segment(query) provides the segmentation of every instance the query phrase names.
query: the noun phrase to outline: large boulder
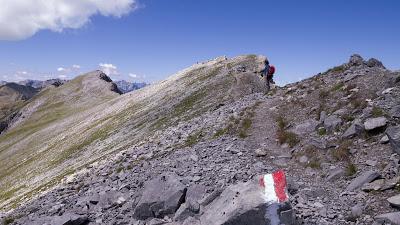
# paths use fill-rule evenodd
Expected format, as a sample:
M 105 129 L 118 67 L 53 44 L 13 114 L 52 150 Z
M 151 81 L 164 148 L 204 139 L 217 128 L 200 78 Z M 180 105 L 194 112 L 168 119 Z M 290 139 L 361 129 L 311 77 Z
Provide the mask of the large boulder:
M 354 191 L 360 188 L 365 184 L 375 180 L 376 179 L 380 177 L 380 175 L 378 172 L 374 171 L 368 171 L 353 179 L 346 189 L 346 191 Z
M 51 224 L 54 225 L 83 225 L 88 223 L 89 221 L 87 216 L 80 215 L 68 213 L 66 213 L 61 216 L 56 216 L 51 220 Z
M 394 212 L 390 213 L 387 213 L 379 215 L 375 217 L 375 221 L 379 224 L 387 224 L 396 225 L 400 225 L 400 212 Z
M 400 207 L 400 195 L 397 195 L 393 196 L 387 199 L 387 200 L 392 206 L 396 207 Z
M 324 125 L 325 129 L 329 131 L 333 131 L 341 125 L 342 121 L 338 116 L 334 115 L 331 115 L 327 117 L 324 121 Z
M 400 154 L 400 126 L 395 126 L 393 127 L 389 127 L 386 131 L 386 133 L 389 139 L 389 141 L 392 147 L 393 151 L 399 154 Z
M 370 58 L 366 63 L 367 66 L 370 67 L 375 67 L 379 68 L 386 69 L 381 61 L 378 60 L 374 58 Z
M 224 190 L 218 198 L 205 208 L 204 213 L 200 218 L 201 224 L 226 225 L 238 225 L 242 224 L 265 225 L 274 224 L 278 219 L 282 223 L 289 225 L 294 223 L 294 215 L 289 203 L 282 203 L 271 206 L 271 203 L 266 202 L 262 188 L 255 182 L 249 182 L 245 183 L 241 183 L 231 186 Z M 277 212 L 279 216 L 270 216 L 270 210 Z
M 200 201 L 205 197 L 206 191 L 206 187 L 202 185 L 194 185 L 189 187 L 186 194 L 185 203 L 182 204 L 179 208 L 175 214 L 173 219 L 176 221 L 183 221 L 188 218 L 193 217 L 200 212 Z
M 163 218 L 166 215 L 174 214 L 180 206 L 184 201 L 186 192 L 186 187 L 178 179 L 177 175 L 170 173 L 166 173 L 146 182 L 144 185 L 144 190 L 142 195 L 135 209 L 133 214 L 134 218 L 144 220 L 153 217 Z
M 348 63 L 349 66 L 360 66 L 364 64 L 364 59 L 358 54 L 353 54 L 350 58 L 349 62 Z
M 296 125 L 293 131 L 298 135 L 306 135 L 311 133 L 314 132 L 319 124 L 319 122 L 315 120 L 311 119 L 304 121 L 303 123 Z
M 367 119 L 364 123 L 365 130 L 370 131 L 381 128 L 386 126 L 388 121 L 385 117 L 380 117 L 376 118 L 371 118 Z
M 342 138 L 353 138 L 359 135 L 364 131 L 364 127 L 361 123 L 357 122 L 355 122 L 348 128 L 342 136 Z
M 396 118 L 400 118 L 400 105 L 397 105 L 395 106 L 389 110 L 389 113 L 391 117 Z

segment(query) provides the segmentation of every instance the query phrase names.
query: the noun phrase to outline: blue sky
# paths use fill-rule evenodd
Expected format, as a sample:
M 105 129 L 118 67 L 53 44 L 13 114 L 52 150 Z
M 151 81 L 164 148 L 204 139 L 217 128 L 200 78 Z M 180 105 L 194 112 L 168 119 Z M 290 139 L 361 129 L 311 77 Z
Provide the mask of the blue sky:
M 357 0 L 348 1 L 343 0 L 331 1 L 311 0 L 307 1 L 231 0 L 208 0 L 196 1 L 174 0 L 124 0 L 134 4 L 129 12 L 110 11 L 85 15 L 91 22 L 76 22 L 66 25 L 62 31 L 54 27 L 37 29 L 34 34 L 27 37 L 0 41 L 0 80 L 35 79 L 63 76 L 70 78 L 78 74 L 100 68 L 100 63 L 107 68 L 114 80 L 126 79 L 151 82 L 160 80 L 194 63 L 224 55 L 231 57 L 243 54 L 265 54 L 277 68 L 276 79 L 279 84 L 297 81 L 347 61 L 351 54 L 358 53 L 366 58 L 373 57 L 378 58 L 390 69 L 400 69 L 400 1 L 392 0 L 379 1 Z M 14 26 L 27 27 L 19 24 L 11 24 L 10 27 Z M 0 15 L 0 26 L 4 23 Z M 9 16 L 8 21 L 14 19 Z

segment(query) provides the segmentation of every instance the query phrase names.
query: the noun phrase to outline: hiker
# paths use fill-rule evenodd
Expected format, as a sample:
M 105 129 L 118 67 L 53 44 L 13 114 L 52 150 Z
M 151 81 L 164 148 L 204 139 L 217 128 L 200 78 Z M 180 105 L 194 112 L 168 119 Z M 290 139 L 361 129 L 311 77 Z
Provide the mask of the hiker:
M 270 83 L 274 84 L 275 82 L 273 80 L 273 76 L 275 72 L 275 68 L 272 64 L 270 67 L 268 60 L 265 60 L 265 67 L 263 71 L 262 69 L 261 75 L 265 80 L 266 89 L 266 93 L 268 93 L 270 89 Z

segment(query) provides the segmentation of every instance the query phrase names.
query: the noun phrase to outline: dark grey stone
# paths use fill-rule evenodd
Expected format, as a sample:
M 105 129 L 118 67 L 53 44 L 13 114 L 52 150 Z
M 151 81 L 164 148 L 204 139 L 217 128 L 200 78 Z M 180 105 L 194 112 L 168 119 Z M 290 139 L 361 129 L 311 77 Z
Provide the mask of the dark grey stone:
M 393 151 L 397 153 L 398 154 L 400 154 L 400 126 L 396 126 L 392 127 L 389 127 L 386 131 L 386 133 L 389 139 L 389 143 L 391 144 Z
M 153 179 L 145 183 L 144 187 L 144 191 L 135 209 L 133 214 L 134 218 L 141 219 L 146 219 L 152 217 L 156 217 L 160 218 L 166 215 L 174 214 L 179 207 L 184 201 L 186 192 L 186 187 L 181 183 L 176 175 L 171 173 L 167 173 Z
M 51 223 L 53 225 L 81 225 L 85 224 L 89 221 L 87 216 L 74 214 L 70 213 L 66 213 L 61 216 L 56 216 L 52 218 Z
M 375 217 L 375 221 L 379 224 L 387 224 L 396 225 L 400 225 L 400 212 L 394 212 L 390 213 L 387 213 L 379 215 Z
M 329 181 L 333 181 L 338 179 L 343 176 L 344 176 L 345 172 L 342 168 L 337 168 L 329 172 L 328 176 L 326 180 Z
M 364 126 L 362 124 L 358 123 L 353 123 L 345 132 L 342 136 L 342 138 L 353 138 L 361 134 L 364 130 Z
M 354 191 L 360 188 L 365 184 L 370 182 L 380 177 L 380 175 L 378 172 L 374 171 L 367 171 L 357 177 L 351 181 L 351 183 L 347 186 L 346 191 Z
M 325 129 L 329 131 L 333 131 L 341 125 L 342 121 L 340 118 L 335 115 L 331 115 L 327 117 L 324 121 L 324 125 Z

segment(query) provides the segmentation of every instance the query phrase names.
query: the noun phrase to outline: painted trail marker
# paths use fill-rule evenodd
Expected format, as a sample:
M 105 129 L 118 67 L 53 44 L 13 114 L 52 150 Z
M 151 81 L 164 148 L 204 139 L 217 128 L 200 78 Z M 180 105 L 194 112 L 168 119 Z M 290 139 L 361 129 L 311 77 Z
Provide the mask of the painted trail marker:
M 287 185 L 286 178 L 285 174 L 283 170 L 279 170 L 271 174 L 267 174 L 261 177 L 259 182 L 261 187 L 264 189 L 264 195 L 266 202 L 275 203 L 281 203 L 287 201 L 289 198 L 287 192 Z
M 285 174 L 283 170 L 279 170 L 271 174 L 267 174 L 260 177 L 259 181 L 259 185 L 261 186 L 265 202 L 268 206 L 266 211 L 265 218 L 269 220 L 271 225 L 280 225 L 280 219 L 278 210 L 279 210 L 280 203 L 283 203 L 289 200 L 289 197 L 287 193 L 287 185 L 286 178 Z

